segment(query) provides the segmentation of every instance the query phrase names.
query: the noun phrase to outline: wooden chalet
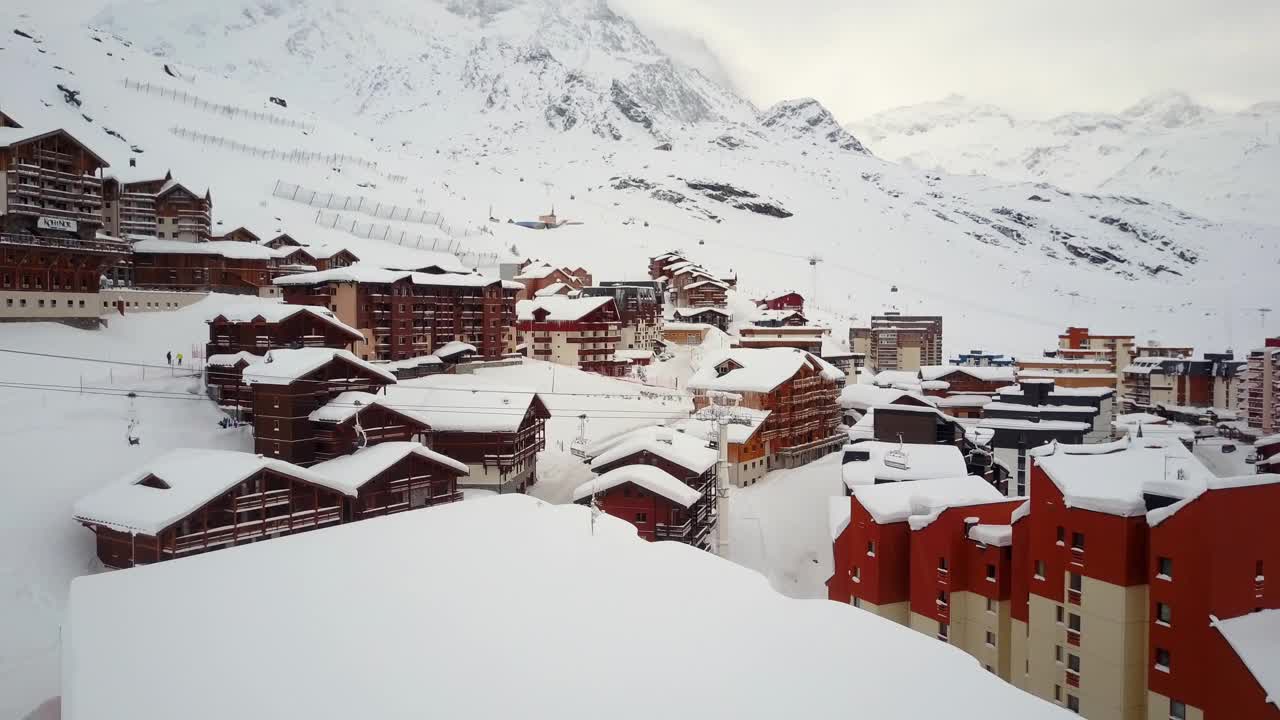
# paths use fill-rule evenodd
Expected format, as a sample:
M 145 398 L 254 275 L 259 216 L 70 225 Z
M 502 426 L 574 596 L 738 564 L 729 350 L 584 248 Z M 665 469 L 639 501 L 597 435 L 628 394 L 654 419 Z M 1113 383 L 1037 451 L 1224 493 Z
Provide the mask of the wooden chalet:
M 680 304 L 692 308 L 717 307 L 725 307 L 727 303 L 727 296 L 728 286 L 717 280 L 703 279 L 685 285 L 678 290 L 678 299 Z
M 245 242 L 257 244 L 262 244 L 262 239 L 257 235 L 245 227 L 241 226 L 225 233 L 215 239 L 222 241 L 237 242 Z
M 136 287 L 176 291 L 206 291 L 257 295 L 265 288 L 269 288 L 278 262 L 276 252 L 270 248 L 248 242 L 217 241 L 205 242 L 188 242 L 176 240 L 146 239 L 133 242 L 134 282 Z
M 656 280 L 663 277 L 670 277 L 667 268 L 677 263 L 689 261 L 682 254 L 674 252 L 668 252 L 650 259 L 649 268 L 649 278 Z
M 692 505 L 682 509 L 671 507 L 674 514 L 656 521 L 653 529 L 658 539 L 674 540 L 709 549 L 711 534 L 717 519 L 715 502 L 718 454 L 704 439 L 663 427 L 646 427 L 630 432 L 592 449 L 593 458 L 590 465 L 593 472 L 602 475 L 627 466 L 653 466 L 675 478 L 699 493 L 699 499 Z
M 537 453 L 545 448 L 545 421 L 551 417 L 547 408 L 537 393 L 488 387 L 466 387 L 425 377 L 412 386 L 396 385 L 385 388 L 385 405 L 418 419 L 430 428 L 430 436 L 433 449 L 466 464 L 469 471 L 468 477 L 459 479 L 459 487 L 487 489 L 499 492 L 523 492 L 537 481 Z
M 245 368 L 243 375 L 245 383 L 252 387 L 252 406 L 256 452 L 270 458 L 285 460 L 307 467 L 316 462 L 316 433 L 309 416 L 345 392 L 354 391 L 373 393 L 396 382 L 394 375 L 359 359 L 349 351 L 326 348 L 271 350 L 261 362 Z
M 838 430 L 841 414 L 838 402 L 839 384 L 844 378 L 843 373 L 811 353 L 790 348 L 750 349 L 732 349 L 717 362 L 707 364 L 692 377 L 688 386 L 694 393 L 694 408 L 701 409 L 711 404 L 710 392 L 723 391 L 737 394 L 743 407 L 770 412 L 761 429 L 760 440 L 765 443 L 767 468 L 794 467 L 808 463 L 838 449 L 847 438 Z
M 974 366 L 925 365 L 920 367 L 919 372 L 922 387 L 927 394 L 940 396 L 981 394 L 994 395 L 1002 388 L 1016 383 L 1014 368 L 994 366 Z
M 74 518 L 96 534 L 98 558 L 108 567 L 124 568 L 153 563 L 342 523 L 348 494 L 343 485 L 325 476 L 285 462 L 237 451 L 179 449 L 169 452 L 117 481 L 79 500 L 74 507 Z
M 264 245 L 278 250 L 287 247 L 303 247 L 303 244 L 287 233 L 282 233 L 272 238 L 261 243 Z
M 408 411 L 395 409 L 386 402 L 386 397 L 359 391 L 342 392 L 328 403 L 309 414 L 314 440 L 314 453 L 317 460 L 328 460 L 350 454 L 363 446 L 412 441 L 427 447 L 432 447 L 431 428 L 424 420 Z
M 359 262 L 359 258 L 349 250 L 342 248 L 326 248 L 322 249 L 311 245 L 307 245 L 303 248 L 314 258 L 316 269 L 320 271 L 348 267 Z
M 319 306 L 256 303 L 227 307 L 208 320 L 209 340 L 206 346 L 207 356 L 245 351 L 255 355 L 263 355 L 270 350 L 315 347 L 355 350 L 364 339 L 361 333 L 338 320 L 331 310 Z
M 675 308 L 673 317 L 677 322 L 696 323 L 712 326 L 722 331 L 727 331 L 731 318 L 731 314 L 727 309 L 716 307 L 700 307 L 696 308 Z
M 713 538 L 710 530 L 714 525 L 714 493 L 699 492 L 656 465 L 622 465 L 578 486 L 573 493 L 573 501 L 580 504 L 594 504 L 606 513 L 632 523 L 641 537 L 650 541 L 677 541 L 710 551 Z
M 371 445 L 313 466 L 312 471 L 333 479 L 348 489 L 343 520 L 349 522 L 462 500 L 456 479 L 469 473 L 466 465 L 427 448 L 418 442 L 400 441 Z

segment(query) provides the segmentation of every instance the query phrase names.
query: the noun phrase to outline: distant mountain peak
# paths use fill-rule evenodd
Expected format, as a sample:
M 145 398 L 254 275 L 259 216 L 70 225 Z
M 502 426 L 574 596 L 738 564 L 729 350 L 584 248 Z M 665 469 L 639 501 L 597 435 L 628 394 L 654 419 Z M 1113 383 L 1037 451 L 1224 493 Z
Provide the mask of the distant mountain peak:
M 1163 127 L 1170 128 L 1182 127 L 1193 123 L 1211 114 L 1212 110 L 1194 102 L 1192 98 L 1184 92 L 1175 90 L 1165 90 L 1146 96 L 1121 113 L 1127 117 L 1143 119 Z
M 816 99 L 807 97 L 780 101 L 762 113 L 760 119 L 762 126 L 789 131 L 794 138 L 815 138 L 835 145 L 840 149 L 870 156 L 870 151 L 851 133 L 841 127 L 831 112 Z

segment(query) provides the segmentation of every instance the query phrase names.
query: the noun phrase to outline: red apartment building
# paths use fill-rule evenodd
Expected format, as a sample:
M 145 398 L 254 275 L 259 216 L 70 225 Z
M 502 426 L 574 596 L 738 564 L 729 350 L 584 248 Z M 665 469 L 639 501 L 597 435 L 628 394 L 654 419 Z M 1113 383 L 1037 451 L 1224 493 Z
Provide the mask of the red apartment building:
M 1214 477 L 1177 441 L 1134 438 L 1103 445 L 1047 447 L 1034 452 L 1029 504 L 1014 514 L 1013 682 L 1021 688 L 1091 718 L 1280 718 L 1275 705 L 1263 701 L 1265 677 L 1253 673 L 1218 624 L 1278 606 L 1280 598 L 1266 583 L 1266 566 L 1280 562 L 1280 537 L 1269 530 L 1271 510 L 1280 499 L 1280 475 L 1255 475 L 1233 478 Z
M 1010 615 L 1012 577 L 1011 514 L 1023 501 L 1006 499 L 982 477 L 961 476 L 856 486 L 852 497 L 831 498 L 834 573 L 827 582 L 829 599 L 859 607 L 953 645 L 976 657 L 988 670 L 1006 679 L 1010 677 L 1011 648 Z
M 108 232 L 119 237 L 140 236 L 196 242 L 208 241 L 212 234 L 212 198 L 208 190 L 201 194 L 191 190 L 174 179 L 171 172 L 166 172 L 163 177 L 131 179 L 108 175 L 104 180 L 102 217 Z
M 473 345 L 481 357 L 494 360 L 514 350 L 515 298 L 520 284 L 474 274 L 442 272 L 437 273 L 390 270 L 361 264 L 277 278 L 275 282 L 287 303 L 327 306 L 342 322 L 360 331 L 366 339 L 358 354 L 367 360 L 400 360 L 429 355 L 453 341 Z
M 712 404 L 711 392 L 725 392 L 739 395 L 741 407 L 769 413 L 761 425 L 758 441 L 763 444 L 766 469 L 800 466 L 838 450 L 848 438 L 838 431 L 840 419 L 839 383 L 845 379 L 843 373 L 811 353 L 791 348 L 753 349 L 732 349 L 718 360 L 707 363 L 690 380 L 688 387 L 694 394 L 694 407 L 700 410 Z
M 64 130 L 42 132 L 7 126 L 0 128 L 0 321 L 54 319 L 96 328 L 101 310 L 99 287 L 101 275 L 128 254 L 128 245 L 101 233 L 102 180 L 100 176 L 107 163 Z
M 1242 381 L 1239 386 L 1239 410 L 1246 420 L 1249 427 L 1265 435 L 1280 431 L 1280 337 L 1266 338 L 1264 347 L 1251 351 L 1248 355 Z
M 607 286 L 593 286 L 582 289 L 581 297 L 612 297 L 618 310 L 621 328 L 618 350 L 652 350 L 654 342 L 660 338 L 662 322 L 661 302 L 657 293 L 652 287 L 611 284 Z
M 611 376 L 621 376 L 629 363 L 616 357 L 621 339 L 621 319 L 613 296 L 570 298 L 561 295 L 521 301 L 517 304 L 518 328 L 522 342 L 528 347 L 529 357 L 578 368 L 585 371 Z

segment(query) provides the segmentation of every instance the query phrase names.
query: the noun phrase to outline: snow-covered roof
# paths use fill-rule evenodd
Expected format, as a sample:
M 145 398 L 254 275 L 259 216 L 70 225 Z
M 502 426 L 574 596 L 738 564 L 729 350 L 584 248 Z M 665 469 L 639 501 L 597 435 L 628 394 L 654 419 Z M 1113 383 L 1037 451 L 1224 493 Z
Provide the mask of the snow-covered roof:
M 1263 447 L 1280 443 L 1280 434 L 1272 434 L 1260 438 L 1253 443 L 1253 447 Z
M 1035 413 L 1051 413 L 1098 414 L 1098 408 L 1088 405 L 1030 405 L 992 401 L 985 405 L 985 411 L 1001 411 Z
M 695 317 L 704 313 L 714 313 L 727 317 L 731 317 L 731 313 L 728 309 L 713 307 L 704 307 L 696 308 L 678 307 L 673 310 L 673 317 Z
M 1009 500 L 982 477 L 965 475 L 963 471 L 959 476 L 915 480 L 908 482 L 899 482 L 863 485 L 854 488 L 854 496 L 878 524 L 884 524 L 907 521 L 914 517 L 920 518 L 923 527 L 936 518 L 939 512 L 951 507 L 967 506 Z
M 885 370 L 875 374 L 873 380 L 874 384 L 881 387 L 892 387 L 895 385 L 905 385 L 918 386 L 920 382 L 920 378 L 917 371 L 891 370 Z
M 961 477 L 967 473 L 964 457 L 956 446 L 937 444 L 901 444 L 869 440 L 844 446 L 844 452 L 867 452 L 870 459 L 848 461 L 843 464 L 841 470 L 842 478 L 846 486 L 851 489 L 882 482 L 918 481 L 928 479 Z M 905 467 L 898 467 L 896 461 L 898 452 L 906 453 Z M 886 459 L 894 465 L 886 464 Z M 891 452 L 895 454 L 886 458 Z
M 957 407 L 980 407 L 990 405 L 993 401 L 992 397 L 986 395 L 960 394 L 935 399 L 936 403 L 939 408 Z
M 533 280 L 546 278 L 560 269 L 544 262 L 531 264 L 513 277 L 517 280 Z M 573 273 L 565 272 L 567 276 Z
M 726 284 L 717 280 L 708 279 L 688 284 L 683 288 L 686 290 L 690 290 L 706 286 L 712 286 L 724 290 L 728 290 L 729 286 Z
M 1017 374 L 1019 380 L 1042 379 L 1051 379 L 1061 377 L 1074 380 L 1084 379 L 1107 380 L 1116 380 L 1116 374 L 1103 372 L 1081 372 L 1051 369 L 1020 369 Z
M 258 302 L 229 305 L 221 308 L 208 318 L 208 323 L 219 317 L 235 323 L 251 322 L 260 316 L 265 322 L 272 323 L 281 322 L 300 313 L 307 313 L 313 315 L 354 338 L 362 339 L 363 335 L 357 330 L 340 321 L 331 310 L 322 306 L 295 304 Z
M 242 361 L 250 365 L 263 361 L 262 357 L 246 351 L 241 351 L 231 354 L 216 354 L 209 356 L 206 360 L 206 365 L 214 367 L 231 367 Z
M 1115 390 L 1111 387 L 1067 387 L 1055 385 L 1054 389 L 1050 392 L 1050 396 L 1104 397 L 1115 394 Z M 1001 394 L 1023 394 L 1023 388 L 1018 384 L 998 388 L 997 392 Z M 1044 382 L 1053 382 L 1050 380 L 1029 380 L 1028 384 Z
M 461 354 L 478 354 L 477 348 L 472 344 L 457 340 L 453 340 L 446 343 L 435 351 L 434 354 L 438 358 L 443 358 Z
M 1012 545 L 1012 525 L 976 524 L 969 529 L 969 538 L 975 541 L 994 546 L 1006 547 Z
M 563 282 L 555 282 L 541 289 L 537 290 L 534 294 L 538 298 L 562 294 L 567 294 L 573 287 Z
M 919 372 L 920 378 L 925 381 L 937 380 L 957 372 L 968 375 L 978 380 L 988 382 L 1013 382 L 1015 375 L 1013 368 L 996 366 L 931 365 L 921 366 Z
M 1103 444 L 1079 445 L 1052 443 L 1031 451 L 1035 461 L 1062 492 L 1066 506 L 1127 517 L 1147 513 L 1144 494 L 1148 492 L 1179 499 L 1193 498 L 1204 492 L 1215 478 L 1179 441 L 1163 438 L 1131 438 Z
M 1091 425 L 1083 422 L 1070 421 L 1034 420 L 1019 418 L 999 418 L 985 417 L 980 420 L 978 428 L 988 430 L 1031 430 L 1063 432 L 1079 431 L 1086 432 L 1091 429 Z
M 683 716 L 749 718 L 848 714 L 850 698 L 857 698 L 858 715 L 879 720 L 955 716 L 1002 720 L 1047 720 L 1065 717 L 1064 711 L 1007 684 L 958 651 L 910 629 L 833 603 L 799 602 L 781 596 L 753 571 L 681 543 L 646 543 L 621 519 L 602 515 L 592 526 L 589 507 L 549 505 L 526 495 L 508 494 L 419 510 L 131 570 L 78 577 L 72 583 L 62 635 L 62 714 L 67 720 L 268 717 L 441 717 L 502 718 L 533 714 L 565 720 L 599 719 L 603 707 L 620 720 L 651 716 L 653 704 L 617 702 L 635 690 L 638 674 Z M 246 638 L 270 638 L 270 672 L 238 672 L 231 692 L 226 669 L 244 666 Z M 752 672 L 692 673 L 673 657 L 691 657 L 710 667 L 750 667 Z M 520 671 L 503 677 L 500 692 L 483 668 L 493 666 L 496 652 Z M 520 613 L 511 614 L 512 587 L 538 587 L 520 598 Z M 713 622 L 689 607 L 690 598 L 716 609 Z M 627 617 L 625 630 L 588 633 L 587 628 L 614 627 L 617 617 Z M 282 687 L 323 687 L 324 692 L 281 692 Z M 564 691 L 568 666 L 573 666 L 573 691 Z M 148 682 L 137 683 L 138 668 L 146 668 Z M 317 617 L 331 620 L 318 632 Z
M 928 397 L 906 391 L 888 388 L 884 388 L 869 384 L 862 383 L 848 384 L 841 392 L 839 399 L 840 406 L 847 409 L 862 410 L 878 405 L 889 405 L 895 403 L 905 395 L 929 404 L 940 403 L 941 399 Z
M 536 392 L 525 388 L 504 388 L 492 386 L 463 386 L 441 383 L 434 377 L 428 376 L 385 388 L 383 404 L 420 420 L 438 432 L 515 432 L 536 401 L 541 402 Z
M 350 249 L 340 245 L 331 245 L 321 246 L 305 244 L 300 247 L 317 260 L 329 259 L 340 253 L 345 251 L 355 256 Z
M 271 248 L 251 243 L 232 241 L 189 242 L 177 240 L 148 238 L 131 243 L 134 253 L 146 253 L 211 255 L 234 259 L 269 260 L 277 257 L 276 251 Z
M 524 321 L 534 321 L 534 312 L 540 309 L 549 313 L 545 319 L 550 322 L 561 321 L 577 321 L 606 305 L 615 303 L 613 296 L 598 296 L 571 298 L 560 295 L 541 297 L 530 300 L 521 300 L 516 305 L 518 319 Z
M 726 428 L 729 444 L 741 444 L 749 441 L 751 437 L 757 433 L 772 412 L 736 406 L 733 411 L 734 417 L 743 422 L 730 423 Z M 678 431 L 682 431 L 706 441 L 718 436 L 718 424 L 707 415 L 705 411 L 692 418 L 675 421 L 671 426 Z
M 687 469 L 696 474 L 702 474 L 715 465 L 718 459 L 718 452 L 706 446 L 707 441 L 666 427 L 650 426 L 627 433 L 603 447 L 591 448 L 598 451 L 590 464 L 593 469 L 600 468 L 636 453 L 646 451 Z
M 849 525 L 851 521 L 852 502 L 850 498 L 845 496 L 828 497 L 828 527 L 832 541 L 836 541 Z
M 408 279 L 415 284 L 427 286 L 470 287 L 486 287 L 500 282 L 498 278 L 474 273 L 452 272 L 455 268 L 460 270 L 455 258 L 455 264 L 442 268 L 451 272 L 428 273 L 405 270 L 388 269 L 371 263 L 356 263 L 345 267 L 335 268 L 314 272 L 283 276 L 272 281 L 277 285 L 315 285 L 327 283 L 369 283 L 388 284 Z M 504 289 L 521 289 L 522 284 L 501 280 Z
M 760 309 L 755 311 L 754 316 L 754 321 L 783 321 L 798 316 L 803 319 L 805 316 L 801 311 L 793 309 L 772 310 L 770 309 Z
M 760 349 L 748 348 L 735 348 L 710 359 L 691 377 L 687 387 L 693 390 L 717 390 L 767 393 L 793 377 L 803 367 L 807 366 L 821 373 L 830 380 L 837 381 L 844 378 L 843 372 L 809 352 L 793 348 L 780 347 Z M 717 368 L 727 363 L 738 366 L 718 376 Z
M 342 486 L 347 494 L 355 494 L 363 485 L 388 468 L 412 454 L 436 463 L 454 471 L 457 475 L 466 475 L 470 471 L 465 464 L 411 441 L 395 441 L 382 443 L 362 448 L 351 454 L 338 457 L 312 465 L 311 471 L 327 476 L 333 484 Z
M 1219 631 L 1264 692 L 1266 701 L 1276 707 L 1280 707 L 1280 609 L 1266 609 L 1224 620 L 1210 615 L 1210 625 Z
M 687 508 L 702 498 L 702 493 L 692 488 L 660 468 L 649 465 L 625 465 L 600 475 L 579 485 L 573 492 L 573 501 L 577 501 L 590 496 L 594 493 L 601 493 L 626 483 L 632 483 Z
M 663 325 L 663 330 L 682 331 L 706 331 L 710 330 L 712 326 L 704 323 L 676 322 L 667 321 Z
M 1114 425 L 1144 425 L 1144 426 L 1165 424 L 1168 422 L 1166 418 L 1149 413 L 1138 412 L 1136 413 L 1121 414 L 1114 417 L 1113 422 Z
M 343 484 L 323 474 L 282 461 L 250 453 L 229 450 L 177 449 L 162 455 L 76 502 L 73 508 L 74 518 L 84 522 L 104 525 L 119 531 L 155 535 L 261 470 L 267 469 L 348 494 L 354 494 Z M 152 476 L 163 482 L 168 488 L 158 488 L 140 483 Z
M 298 349 L 277 349 L 269 351 L 261 362 L 245 369 L 244 378 L 248 384 L 288 385 L 332 361 L 343 361 L 391 383 L 397 382 L 395 376 L 386 370 L 361 359 L 346 350 L 327 348 L 300 348 Z

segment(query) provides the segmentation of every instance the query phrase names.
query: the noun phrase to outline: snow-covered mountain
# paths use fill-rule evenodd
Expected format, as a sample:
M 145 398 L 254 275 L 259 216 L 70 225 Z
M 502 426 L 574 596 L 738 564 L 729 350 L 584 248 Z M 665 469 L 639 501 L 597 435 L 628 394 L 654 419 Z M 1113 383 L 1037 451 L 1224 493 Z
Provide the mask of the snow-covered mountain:
M 1038 352 L 1068 323 L 1089 324 L 1216 348 L 1257 325 L 1245 309 L 1262 305 L 1280 253 L 1275 227 L 1186 210 L 1147 192 L 1075 192 L 1050 184 L 948 175 L 893 163 L 894 154 L 859 132 L 845 130 L 817 99 L 786 101 L 762 111 L 699 71 L 668 56 L 634 24 L 601 0 L 234 0 L 196 5 L 135 0 L 69 0 L 56 4 L 17 0 L 5 8 L 5 25 L 28 35 L 6 35 L 0 54 L 15 80 L 0 88 L 0 107 L 29 125 L 65 125 L 120 168 L 135 159 L 141 172 L 172 170 L 185 183 L 213 189 L 216 222 L 307 236 L 312 242 L 348 244 L 365 259 L 405 265 L 421 250 L 449 248 L 474 265 L 514 253 L 590 267 L 599 278 L 640 277 L 648 255 L 680 246 L 737 272 L 748 292 L 787 285 L 807 290 L 818 307 L 849 321 L 889 308 L 948 314 L 948 350 L 985 346 L 1016 352 Z M 543 213 L 553 204 L 558 214 L 584 224 L 535 233 L 504 222 Z M 1186 115 L 1157 102 L 1145 113 L 1169 123 Z M 983 123 L 1015 123 L 994 109 L 980 110 Z M 345 196 L 366 197 L 363 214 L 349 210 Z M 445 220 L 433 224 L 400 220 L 437 214 Z M 79 93 L 72 104 L 58 85 Z
M 1215 217 L 1270 222 L 1280 221 L 1280 186 L 1274 181 L 1280 164 L 1280 102 L 1260 103 L 1238 112 L 1221 112 L 1197 103 L 1183 92 L 1167 91 L 1148 96 L 1120 113 L 1069 113 L 1046 118 L 1030 117 L 954 95 L 942 100 L 885 111 L 847 126 L 880 156 L 937 172 L 983 175 L 1017 181 L 1051 182 L 1073 190 L 1131 195 L 1170 202 L 1191 211 Z

